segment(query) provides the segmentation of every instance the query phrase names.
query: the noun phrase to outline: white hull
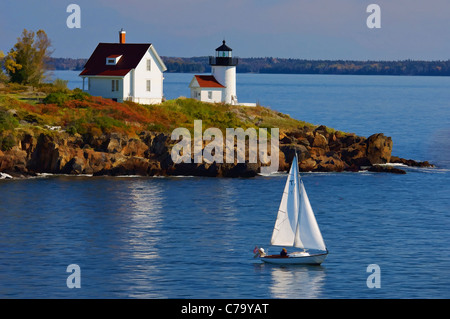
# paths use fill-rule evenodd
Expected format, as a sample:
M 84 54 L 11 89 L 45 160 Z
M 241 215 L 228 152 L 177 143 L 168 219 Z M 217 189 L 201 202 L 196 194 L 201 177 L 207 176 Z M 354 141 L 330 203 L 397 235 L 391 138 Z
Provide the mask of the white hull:
M 281 257 L 276 255 L 272 255 L 261 257 L 261 260 L 264 262 L 274 264 L 292 264 L 319 265 L 326 259 L 327 255 L 325 252 L 324 254 L 308 255 L 310 254 L 304 255 L 298 255 L 286 257 Z

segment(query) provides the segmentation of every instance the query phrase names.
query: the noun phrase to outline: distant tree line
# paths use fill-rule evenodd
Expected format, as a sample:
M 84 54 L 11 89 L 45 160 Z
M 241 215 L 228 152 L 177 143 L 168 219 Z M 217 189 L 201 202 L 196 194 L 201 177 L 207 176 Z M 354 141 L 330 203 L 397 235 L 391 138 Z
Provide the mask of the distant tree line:
M 264 57 L 266 58 L 240 58 L 237 67 L 237 73 L 267 73 L 290 74 L 331 74 L 376 75 L 412 75 L 435 76 L 450 76 L 450 60 L 444 61 L 427 61 L 413 60 L 391 61 L 364 61 L 342 60 L 317 60 L 295 59 Z M 209 57 L 206 56 L 202 57 L 192 57 L 188 58 L 176 57 L 161 57 L 168 69 L 167 72 L 188 73 L 208 73 L 212 71 L 209 65 Z M 51 68 L 59 70 L 81 70 L 88 59 L 54 58 L 50 58 L 48 63 Z
M 314 60 L 277 58 L 267 57 L 265 58 L 240 58 L 236 70 L 239 73 L 267 73 L 290 74 L 343 74 L 366 75 L 431 75 L 450 76 L 450 60 L 444 61 L 417 61 L 413 60 L 393 61 L 364 61 L 330 60 Z M 208 57 L 181 58 L 163 57 L 163 60 L 167 67 L 169 72 L 195 72 L 202 73 L 211 71 Z
M 334 60 L 316 60 L 294 59 L 260 58 L 249 58 L 245 59 L 241 59 L 236 72 L 272 73 L 293 74 L 343 74 L 366 75 L 450 75 L 450 60 L 444 61 L 417 61 L 413 60 L 393 61 L 356 61 Z
M 82 70 L 84 66 L 87 61 L 87 59 L 62 58 L 50 58 L 49 62 L 48 63 L 50 69 L 59 70 Z
M 189 58 L 171 57 L 161 57 L 164 63 L 168 69 L 167 72 L 186 73 L 201 73 L 210 72 L 211 68 L 209 65 L 209 57 L 193 57 Z

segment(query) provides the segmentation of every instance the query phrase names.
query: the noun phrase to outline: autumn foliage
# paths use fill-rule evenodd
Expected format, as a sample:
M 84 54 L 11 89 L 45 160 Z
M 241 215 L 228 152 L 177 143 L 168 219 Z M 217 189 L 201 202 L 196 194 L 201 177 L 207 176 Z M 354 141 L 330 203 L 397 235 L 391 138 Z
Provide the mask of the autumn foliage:
M 248 107 L 234 106 L 221 103 L 205 103 L 192 99 L 180 98 L 153 105 L 144 105 L 128 101 L 121 103 L 105 98 L 92 96 L 78 89 L 72 90 L 56 88 L 52 86 L 41 88 L 50 93 L 42 93 L 39 88 L 10 84 L 0 89 L 0 112 L 4 123 L 4 133 L 0 126 L 0 134 L 14 134 L 18 130 L 53 130 L 64 131 L 72 135 L 78 134 L 82 135 L 89 134 L 93 136 L 115 132 L 136 135 L 143 131 L 152 131 L 169 133 L 178 127 L 183 127 L 193 131 L 194 120 L 202 120 L 204 128 L 211 127 L 216 127 L 225 132 L 225 128 L 278 127 L 280 130 L 303 126 L 308 124 L 291 118 L 287 115 L 260 106 L 254 107 Z M 15 123 L 12 126 L 5 123 Z

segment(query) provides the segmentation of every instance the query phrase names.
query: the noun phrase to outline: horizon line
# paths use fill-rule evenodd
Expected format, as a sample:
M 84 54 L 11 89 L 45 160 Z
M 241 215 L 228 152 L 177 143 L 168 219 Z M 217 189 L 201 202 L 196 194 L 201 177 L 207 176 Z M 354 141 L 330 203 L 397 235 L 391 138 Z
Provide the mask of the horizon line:
M 315 61 L 333 61 L 356 62 L 403 62 L 407 61 L 416 62 L 445 62 L 450 61 L 450 58 L 446 59 L 434 59 L 430 60 L 426 59 L 416 59 L 408 58 L 393 60 L 371 59 L 361 59 L 363 60 L 355 59 L 346 59 L 338 58 L 334 59 L 328 58 L 321 58 L 317 59 L 307 58 L 292 58 L 267 56 L 265 57 L 241 57 L 237 56 L 234 58 L 245 59 L 269 59 L 292 60 Z M 207 58 L 211 55 L 199 56 L 189 56 L 191 57 L 183 56 L 185 57 L 179 56 L 171 56 L 161 55 L 161 58 L 179 58 L 183 59 L 200 58 Z M 90 59 L 88 58 L 83 58 L 77 57 L 79 58 L 69 57 L 48 57 L 51 59 L 75 59 L 73 60 L 82 59 Z

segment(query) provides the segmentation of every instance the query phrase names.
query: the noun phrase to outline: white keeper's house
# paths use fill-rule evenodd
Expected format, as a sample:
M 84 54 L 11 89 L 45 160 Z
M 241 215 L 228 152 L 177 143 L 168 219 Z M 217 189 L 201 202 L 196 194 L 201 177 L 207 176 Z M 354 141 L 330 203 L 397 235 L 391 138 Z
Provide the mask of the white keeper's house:
M 95 96 L 99 96 L 112 99 L 118 102 L 122 102 L 127 100 L 143 104 L 154 104 L 161 103 L 163 98 L 163 73 L 167 68 L 151 43 L 125 43 L 125 31 L 122 29 L 119 33 L 119 43 L 99 43 L 84 67 L 83 71 L 79 75 L 83 80 L 83 91 Z
M 212 75 L 195 75 L 189 85 L 191 93 L 191 98 L 206 102 L 210 102 L 214 103 L 221 102 L 234 105 L 238 104 L 236 93 L 236 66 L 238 63 L 238 59 L 232 57 L 232 49 L 226 45 L 224 40 L 221 46 L 216 49 L 216 56 L 209 56 L 209 63 L 211 66 Z

